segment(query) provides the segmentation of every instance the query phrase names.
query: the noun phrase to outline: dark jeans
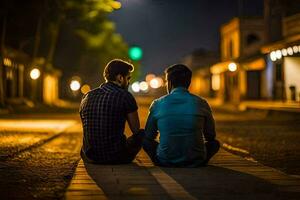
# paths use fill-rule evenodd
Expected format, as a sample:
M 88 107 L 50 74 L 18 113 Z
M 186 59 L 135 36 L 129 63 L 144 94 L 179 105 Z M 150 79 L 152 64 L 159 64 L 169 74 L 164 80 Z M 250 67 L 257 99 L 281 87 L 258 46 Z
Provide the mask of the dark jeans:
M 156 154 L 159 143 L 156 141 L 145 138 L 143 142 L 143 148 L 150 158 L 155 165 L 161 165 L 159 162 L 159 161 Z M 220 144 L 218 140 L 214 140 L 206 142 L 205 142 L 207 153 L 207 157 L 205 161 L 203 162 L 203 166 L 207 165 L 207 164 L 212 157 L 217 153 L 220 147 Z
M 96 164 L 124 164 L 131 163 L 134 159 L 139 151 L 140 151 L 142 147 L 142 143 L 144 136 L 144 131 L 142 130 L 140 130 L 138 134 L 134 134 L 126 139 L 126 147 L 117 155 L 116 155 L 114 159 L 110 161 L 104 161 L 106 162 L 101 161 L 93 160 L 87 157 L 81 149 L 81 156 L 85 163 L 86 162 Z

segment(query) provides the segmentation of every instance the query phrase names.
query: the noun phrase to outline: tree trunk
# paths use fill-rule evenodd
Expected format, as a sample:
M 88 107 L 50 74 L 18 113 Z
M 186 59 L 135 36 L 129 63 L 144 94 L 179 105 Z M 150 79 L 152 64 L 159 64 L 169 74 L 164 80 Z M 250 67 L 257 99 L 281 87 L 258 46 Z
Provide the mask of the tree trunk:
M 1 58 L 0 65 L 0 107 L 4 107 L 5 105 L 5 96 L 4 83 L 3 66 L 4 68 L 3 63 L 4 55 L 5 43 L 6 27 L 6 16 L 4 16 L 3 21 L 2 27 L 1 42 L 1 53 L 0 60 Z
M 51 32 L 51 36 L 50 40 L 51 40 L 50 46 L 47 57 L 45 65 L 46 69 L 51 69 L 52 67 L 53 58 L 54 56 L 57 44 L 59 32 L 60 31 L 60 27 L 62 19 L 60 16 L 57 22 L 58 23 L 53 23 L 52 30 L 49 32 Z

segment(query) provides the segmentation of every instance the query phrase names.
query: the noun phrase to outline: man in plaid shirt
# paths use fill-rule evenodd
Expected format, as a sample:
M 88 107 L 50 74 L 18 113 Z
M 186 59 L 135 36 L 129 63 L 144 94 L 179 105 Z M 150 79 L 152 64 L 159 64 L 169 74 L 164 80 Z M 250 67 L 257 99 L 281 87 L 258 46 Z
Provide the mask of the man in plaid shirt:
M 144 133 L 140 129 L 140 124 L 137 109 L 138 109 L 137 104 L 132 94 L 127 91 L 129 83 L 131 77 L 131 73 L 134 69 L 133 65 L 117 58 L 108 63 L 104 70 L 103 74 L 106 81 L 99 87 L 89 92 L 83 96 L 80 107 L 80 115 L 83 127 L 83 144 L 81 154 L 83 160 L 94 163 L 105 164 L 115 164 L 130 163 L 135 157 L 141 148 Z M 126 120 L 133 134 L 133 135 L 126 139 L 124 132 Z

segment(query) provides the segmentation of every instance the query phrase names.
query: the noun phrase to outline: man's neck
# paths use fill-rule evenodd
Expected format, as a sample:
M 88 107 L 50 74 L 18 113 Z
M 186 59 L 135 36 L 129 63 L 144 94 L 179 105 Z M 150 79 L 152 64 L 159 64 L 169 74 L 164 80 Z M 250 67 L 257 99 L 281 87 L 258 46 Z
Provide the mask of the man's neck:
M 121 87 L 121 84 L 119 82 L 115 81 L 106 81 L 107 84 L 109 82 L 114 84 L 120 87 Z

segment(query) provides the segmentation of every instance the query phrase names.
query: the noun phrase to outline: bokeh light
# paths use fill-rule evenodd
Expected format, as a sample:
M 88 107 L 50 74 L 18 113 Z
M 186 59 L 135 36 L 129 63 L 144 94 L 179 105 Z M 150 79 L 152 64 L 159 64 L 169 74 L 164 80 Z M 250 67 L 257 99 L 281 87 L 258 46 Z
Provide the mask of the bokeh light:
M 147 82 L 143 81 L 139 83 L 139 86 L 140 90 L 144 91 L 144 92 L 148 91 L 149 87 Z
M 138 93 L 140 91 L 140 87 L 139 82 L 134 82 L 131 86 L 133 92 Z
M 87 84 L 83 85 L 81 88 L 81 92 L 82 94 L 86 94 L 87 93 L 91 90 L 89 85 Z
M 149 83 L 152 79 L 156 77 L 154 74 L 150 74 L 146 75 L 146 79 L 145 77 L 146 82 L 148 82 Z
M 30 75 L 31 79 L 35 80 L 39 78 L 40 76 L 40 70 L 36 68 L 35 68 L 31 70 Z
M 157 77 L 153 78 L 150 82 L 150 87 L 154 89 L 156 89 L 162 86 L 163 84 L 163 79 L 159 77 Z
M 72 80 L 70 84 L 70 87 L 72 91 L 78 91 L 79 90 L 81 85 L 79 81 L 77 80 Z
M 236 63 L 233 62 L 228 65 L 228 70 L 232 72 L 236 71 L 237 70 L 237 66 Z

